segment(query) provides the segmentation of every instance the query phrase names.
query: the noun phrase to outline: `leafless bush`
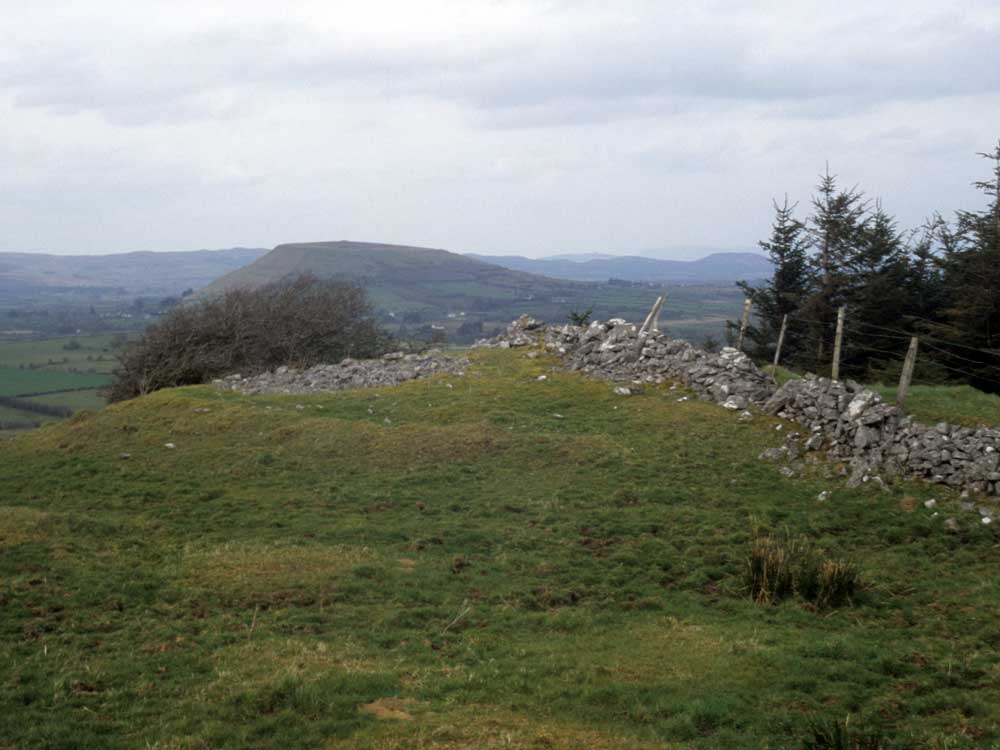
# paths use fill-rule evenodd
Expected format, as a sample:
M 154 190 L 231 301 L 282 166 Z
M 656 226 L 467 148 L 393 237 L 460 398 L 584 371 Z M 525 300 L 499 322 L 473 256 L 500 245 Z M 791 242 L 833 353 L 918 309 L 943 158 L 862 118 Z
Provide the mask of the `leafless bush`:
M 255 374 L 282 365 L 305 367 L 324 362 L 336 362 L 347 356 L 362 358 L 378 356 L 392 344 L 389 335 L 377 326 L 371 306 L 363 289 L 349 282 L 321 280 L 309 274 L 251 289 L 235 289 L 219 296 L 176 307 L 141 337 L 125 346 L 107 394 L 110 401 L 125 400 L 163 388 L 202 383 L 229 373 Z

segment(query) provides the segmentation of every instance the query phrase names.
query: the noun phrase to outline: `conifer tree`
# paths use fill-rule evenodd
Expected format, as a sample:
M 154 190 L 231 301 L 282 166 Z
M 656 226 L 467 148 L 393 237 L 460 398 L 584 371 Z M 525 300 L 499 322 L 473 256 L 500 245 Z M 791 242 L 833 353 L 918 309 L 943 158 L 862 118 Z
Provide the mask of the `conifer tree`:
M 881 202 L 877 200 L 873 211 L 864 225 L 860 227 L 856 246 L 848 262 L 849 273 L 845 281 L 845 298 L 856 326 L 865 332 L 863 336 L 847 337 L 842 369 L 860 376 L 868 369 L 871 359 L 880 364 L 887 359 L 896 359 L 892 353 L 906 346 L 906 338 L 901 333 L 902 322 L 910 307 L 911 301 L 907 287 L 910 274 L 910 264 L 903 233 L 899 231 L 897 221 L 883 209 Z
M 808 319 L 816 354 L 815 365 L 820 367 L 828 363 L 832 352 L 832 342 L 838 306 L 846 303 L 850 287 L 852 264 L 859 250 L 868 221 L 868 204 L 863 192 L 855 187 L 845 191 L 838 189 L 835 175 L 831 175 L 828 166 L 817 187 L 817 194 L 812 198 L 813 213 L 808 220 L 807 226 L 815 253 L 813 260 L 816 276 L 815 289 L 804 304 L 802 310 L 803 317 Z
M 757 321 L 749 328 L 747 335 L 757 356 L 772 358 L 784 315 L 792 317 L 801 307 L 812 284 L 812 274 L 807 253 L 808 247 L 804 224 L 793 216 L 797 204 L 790 204 L 786 194 L 783 204 L 773 203 L 775 214 L 770 237 L 758 245 L 768 254 L 773 266 L 773 275 L 765 284 L 756 287 L 744 282 L 737 284 L 753 300 Z M 783 349 L 785 361 L 794 361 L 802 346 L 802 333 L 800 328 L 794 327 L 787 332 Z
M 946 316 L 947 325 L 939 330 L 951 341 L 964 347 L 960 359 L 956 351 L 951 358 L 963 363 L 963 367 L 976 373 L 980 382 L 973 383 L 993 391 L 997 390 L 996 380 L 1000 380 L 1000 356 L 987 350 L 1000 350 L 1000 141 L 993 152 L 979 154 L 993 162 L 991 179 L 972 183 L 989 198 L 985 211 L 958 211 L 954 229 L 944 228 L 942 233 L 944 249 L 942 264 L 944 271 L 944 284 L 949 300 Z

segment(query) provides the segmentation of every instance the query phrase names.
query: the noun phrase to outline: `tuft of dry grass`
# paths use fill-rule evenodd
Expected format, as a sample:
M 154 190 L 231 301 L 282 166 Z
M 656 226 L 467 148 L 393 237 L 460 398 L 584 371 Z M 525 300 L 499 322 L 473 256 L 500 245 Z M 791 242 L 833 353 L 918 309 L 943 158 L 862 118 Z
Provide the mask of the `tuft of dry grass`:
M 776 537 L 764 534 L 755 527 L 751 540 L 749 553 L 744 568 L 745 583 L 753 599 L 760 603 L 773 603 L 797 594 L 822 609 L 850 604 L 862 585 L 860 571 L 853 561 L 825 558 L 810 540 L 785 533 Z

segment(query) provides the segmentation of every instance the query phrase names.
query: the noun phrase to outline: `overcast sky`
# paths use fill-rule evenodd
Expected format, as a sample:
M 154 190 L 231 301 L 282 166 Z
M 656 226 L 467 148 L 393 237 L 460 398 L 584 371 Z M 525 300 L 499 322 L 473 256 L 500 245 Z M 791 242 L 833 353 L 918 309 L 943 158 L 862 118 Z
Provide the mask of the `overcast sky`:
M 987 177 L 987 164 L 974 153 L 991 149 L 1000 135 L 1000 4 L 994 0 L 935 2 L 742 2 L 427 0 L 343 2 L 198 2 L 0 0 L 0 250 L 80 253 L 260 246 L 296 241 L 353 239 L 510 254 L 693 248 L 679 256 L 697 256 L 699 248 L 749 248 L 768 232 L 771 199 L 787 192 L 804 207 L 826 160 L 846 185 L 859 183 L 908 225 L 930 213 L 985 205 L 969 182 Z

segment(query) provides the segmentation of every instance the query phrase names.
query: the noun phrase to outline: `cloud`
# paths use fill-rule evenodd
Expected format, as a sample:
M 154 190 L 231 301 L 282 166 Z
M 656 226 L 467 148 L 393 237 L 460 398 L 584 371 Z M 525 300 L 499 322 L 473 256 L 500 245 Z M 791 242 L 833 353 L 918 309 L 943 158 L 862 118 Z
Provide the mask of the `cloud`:
M 122 34 L 82 31 L 44 44 L 30 37 L 15 47 L 0 80 L 19 106 L 44 108 L 62 114 L 96 110 L 114 122 L 133 124 L 228 116 L 244 101 L 288 91 L 335 91 L 355 97 L 416 96 L 444 99 L 465 108 L 482 125 L 494 117 L 499 126 L 557 124 L 668 114 L 695 99 L 770 103 L 820 117 L 902 99 L 1000 92 L 1000 66 L 986 65 L 1000 41 L 1000 11 L 986 6 L 978 13 L 902 12 L 896 9 L 877 14 L 839 3 L 834 13 L 824 6 L 779 6 L 764 16 L 729 11 L 698 12 L 660 3 L 623 3 L 616 12 L 581 10 L 573 5 L 523 4 L 520 14 L 484 13 L 469 29 L 448 29 L 447 19 L 461 15 L 454 10 L 425 25 L 424 34 L 379 33 L 372 16 L 310 25 L 310 18 L 239 21 L 207 28 L 153 28 L 137 23 Z M 400 5 L 375 4 L 387 12 L 400 13 Z
M 876 7 L 858 0 L 667 3 L 637 0 L 452 0 L 340 2 L 309 0 L 283 5 L 260 2 L 9 2 L 0 1 L 8 39 L 0 54 L 0 188 L 0 248 L 51 246 L 85 249 L 263 244 L 344 236 L 488 251 L 547 252 L 691 244 L 751 246 L 770 223 L 770 199 L 787 191 L 803 201 L 827 158 L 849 183 L 859 181 L 914 223 L 932 209 L 948 211 L 977 198 L 969 186 L 980 166 L 973 153 L 991 147 L 1000 117 L 1000 66 L 990 65 L 1000 38 L 1000 7 L 984 0 L 948 10 L 921 0 Z

